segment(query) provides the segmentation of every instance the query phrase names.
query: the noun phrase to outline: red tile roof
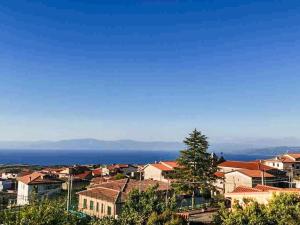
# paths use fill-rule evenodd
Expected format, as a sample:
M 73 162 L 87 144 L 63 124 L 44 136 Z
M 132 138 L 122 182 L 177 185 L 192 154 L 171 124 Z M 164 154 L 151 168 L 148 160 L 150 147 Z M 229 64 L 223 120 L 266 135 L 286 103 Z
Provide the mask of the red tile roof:
M 223 177 L 221 178 L 225 177 L 225 173 L 219 171 L 214 174 L 214 175 L 218 177 Z
M 120 197 L 119 201 L 123 202 L 125 201 L 131 191 L 135 189 L 141 189 L 141 191 L 145 191 L 148 188 L 152 186 L 158 185 L 158 190 L 163 191 L 169 189 L 168 184 L 162 182 L 151 180 L 141 180 L 143 181 L 134 180 L 126 178 L 126 179 L 108 181 L 104 183 L 92 185 L 87 191 L 78 192 L 79 195 L 82 195 L 92 197 L 97 199 L 101 199 L 109 201 L 114 202 L 116 201 L 118 197 Z
M 179 167 L 178 163 L 175 161 L 161 161 L 160 163 L 170 167 L 175 168 Z
M 258 184 L 255 186 L 255 190 L 256 189 L 263 191 L 276 190 L 280 190 L 283 188 L 281 188 L 270 186 Z
M 222 167 L 227 167 L 238 168 L 252 170 L 265 170 L 265 171 L 274 169 L 274 168 L 267 166 L 259 162 L 253 162 L 235 161 L 226 161 L 221 163 L 217 166 Z
M 232 192 L 232 193 L 236 193 L 251 192 L 261 192 L 261 190 L 255 188 L 243 186 L 239 186 L 235 188 Z
M 237 170 L 237 171 L 242 173 L 247 176 L 254 178 L 258 178 L 257 177 L 261 178 L 263 175 L 265 178 L 269 178 L 274 177 L 273 175 L 268 173 L 261 170 L 252 170 L 244 169 L 241 169 Z
M 95 176 L 99 176 L 102 175 L 102 168 L 100 168 L 92 170 L 92 174 Z
M 84 171 L 83 173 L 77 174 L 73 176 L 73 179 L 77 180 L 75 179 L 87 180 L 91 180 L 92 176 L 92 172 L 90 171 Z
M 64 181 L 57 178 L 46 173 L 39 172 L 35 172 L 21 177 L 16 178 L 18 179 L 17 180 L 28 185 L 37 184 L 48 184 L 59 183 L 63 183 Z
M 155 164 L 150 164 L 155 167 L 156 167 L 156 168 L 161 170 L 164 171 L 172 171 L 173 169 L 169 167 L 159 163 Z
M 278 191 L 293 191 L 294 188 L 281 188 L 270 186 L 257 184 L 254 188 L 250 187 L 242 186 L 238 186 L 237 189 L 236 187 L 232 193 L 236 193 L 251 192 L 261 192 Z M 299 191 L 299 189 L 296 190 Z
M 300 153 L 287 153 L 289 154 L 284 154 L 291 157 L 296 160 L 300 158 Z

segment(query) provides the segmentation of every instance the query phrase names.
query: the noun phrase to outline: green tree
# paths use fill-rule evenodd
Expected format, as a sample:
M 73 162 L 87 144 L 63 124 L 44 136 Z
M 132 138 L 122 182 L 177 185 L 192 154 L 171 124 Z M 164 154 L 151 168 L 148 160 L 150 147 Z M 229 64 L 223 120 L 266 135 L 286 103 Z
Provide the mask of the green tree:
M 158 194 L 157 190 L 158 186 L 154 186 L 149 188 L 143 192 L 139 192 L 138 190 L 134 190 L 131 192 L 122 209 L 122 212 L 120 218 L 121 223 L 125 225 L 140 225 L 145 224 L 151 214 L 151 213 L 155 212 L 161 214 L 165 209 L 164 196 Z
M 186 144 L 186 149 L 181 151 L 177 162 L 179 166 L 175 171 L 174 177 L 178 180 L 173 187 L 181 192 L 188 193 L 192 195 L 192 209 L 195 205 L 195 195 L 198 191 L 202 191 L 206 189 L 210 190 L 214 190 L 213 184 L 217 178 L 213 175 L 217 170 L 217 159 L 207 152 L 209 145 L 207 139 L 207 137 L 200 132 L 195 129 L 184 141 L 185 146 Z
M 300 225 L 300 199 L 299 195 L 295 194 L 278 194 L 274 195 L 267 205 L 259 204 L 254 201 L 248 200 L 245 206 L 243 207 L 235 203 L 232 210 L 229 210 L 225 208 L 224 204 L 222 204 L 218 213 L 214 219 L 214 224 L 219 225 L 283 225 Z
M 126 176 L 124 174 L 120 173 L 117 174 L 113 177 L 115 178 L 113 179 L 118 180 L 126 178 Z
M 36 200 L 31 202 L 31 204 L 21 208 L 19 210 L 11 209 L 5 210 L 0 220 L 3 225 L 62 225 L 84 225 L 88 223 L 79 219 L 75 216 L 68 213 L 65 209 L 65 202 L 62 200 L 57 200 L 53 201 L 47 199 L 42 201 L 38 201 Z
M 147 225 L 183 225 L 187 223 L 177 215 L 170 211 L 171 210 L 167 210 L 160 214 L 158 214 L 155 212 L 151 214 L 148 220 Z

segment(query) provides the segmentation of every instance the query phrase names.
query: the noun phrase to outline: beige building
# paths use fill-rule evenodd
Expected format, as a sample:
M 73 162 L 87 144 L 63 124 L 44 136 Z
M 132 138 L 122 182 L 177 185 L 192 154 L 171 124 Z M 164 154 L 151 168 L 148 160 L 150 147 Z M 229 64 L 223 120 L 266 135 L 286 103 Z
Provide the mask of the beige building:
M 94 183 L 87 190 L 76 193 L 80 196 L 79 197 L 78 209 L 82 212 L 88 215 L 93 216 L 100 218 L 107 216 L 117 217 L 120 213 L 122 209 L 122 206 L 126 200 L 130 192 L 135 189 L 139 189 L 143 191 L 152 186 L 158 185 L 158 191 L 165 191 L 169 189 L 168 185 L 162 182 L 150 180 L 145 180 L 139 181 L 126 178 L 127 179 L 115 180 L 108 180 L 104 182 L 98 184 Z
M 295 193 L 300 194 L 300 189 L 290 188 L 282 188 L 272 187 L 264 185 L 258 185 L 254 188 L 242 186 L 238 187 L 230 193 L 225 193 L 225 198 L 231 201 L 231 205 L 233 205 L 237 203 L 242 206 L 246 205 L 248 200 L 250 199 L 256 201 L 261 204 L 267 204 L 272 197 L 277 194 L 282 193 Z
M 226 173 L 225 174 L 225 193 L 228 193 L 233 191 L 236 187 L 241 186 L 250 187 L 250 188 L 254 187 L 258 184 L 266 184 L 270 186 L 273 186 L 277 184 L 277 182 L 278 178 L 275 176 L 266 172 L 259 170 L 254 170 L 240 169 L 238 170 L 233 171 Z
M 173 173 L 175 168 L 179 166 L 178 165 L 175 161 L 161 161 L 161 162 L 153 164 L 149 164 L 145 166 L 143 170 L 144 172 L 144 179 L 150 179 L 163 182 L 168 182 L 169 180 L 167 176 L 172 173 Z

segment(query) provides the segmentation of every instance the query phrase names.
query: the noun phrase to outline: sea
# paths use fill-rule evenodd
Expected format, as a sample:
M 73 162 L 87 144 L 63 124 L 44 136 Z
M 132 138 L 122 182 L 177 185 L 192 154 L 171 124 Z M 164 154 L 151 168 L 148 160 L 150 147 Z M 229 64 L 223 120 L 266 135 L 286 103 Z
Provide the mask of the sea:
M 45 165 L 43 166 L 56 165 L 64 165 L 87 164 L 108 164 L 119 163 L 142 164 L 152 163 L 156 161 L 169 160 L 175 160 L 179 155 L 179 151 L 172 150 L 168 151 L 164 150 L 165 151 L 127 150 L 58 150 L 48 150 L 44 149 L 38 150 L 32 150 L 28 149 L 24 150 L 0 149 L 0 164 L 4 165 L 11 164 Z M 224 154 L 225 159 L 230 160 L 238 160 L 247 161 L 267 158 L 271 156 L 259 155 L 233 154 Z
M 179 151 L 172 150 L 168 151 L 164 150 L 163 151 L 131 150 L 44 150 L 38 150 L 22 149 L 18 150 L 6 149 L 0 149 L 0 164 L 4 165 L 11 164 L 17 164 L 40 165 L 46 166 L 53 165 L 64 165 L 87 164 L 110 164 L 117 163 L 140 164 L 152 163 L 156 161 L 169 160 L 175 160 L 179 155 Z M 225 159 L 230 160 L 236 160 L 247 161 L 267 158 L 271 156 L 261 155 L 224 154 Z

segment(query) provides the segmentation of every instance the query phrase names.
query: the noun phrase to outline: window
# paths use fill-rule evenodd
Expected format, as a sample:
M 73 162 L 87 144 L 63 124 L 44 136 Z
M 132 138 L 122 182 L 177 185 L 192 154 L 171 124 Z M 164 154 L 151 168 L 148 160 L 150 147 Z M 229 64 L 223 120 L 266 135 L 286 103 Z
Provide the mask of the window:
M 292 164 L 293 169 L 294 168 L 294 164 Z
M 277 163 L 277 167 L 279 167 L 279 163 Z
M 94 208 L 94 201 L 90 201 L 90 210 L 93 210 Z
M 104 206 L 102 202 L 101 207 L 101 213 L 104 213 Z
M 86 209 L 87 207 L 87 199 L 84 199 L 83 202 L 83 208 Z
M 275 166 L 275 163 L 273 163 L 273 166 Z
M 107 214 L 110 215 L 111 215 L 111 207 L 109 205 L 107 208 Z
M 97 201 L 96 207 L 96 211 L 99 212 L 99 203 Z

